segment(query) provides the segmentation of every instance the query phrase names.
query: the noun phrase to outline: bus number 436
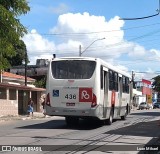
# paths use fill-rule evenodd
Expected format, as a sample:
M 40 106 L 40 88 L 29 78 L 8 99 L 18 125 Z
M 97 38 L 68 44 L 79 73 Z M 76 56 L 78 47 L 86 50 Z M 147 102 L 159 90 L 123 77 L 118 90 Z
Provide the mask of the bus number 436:
M 67 99 L 76 99 L 76 94 L 66 94 L 65 97 Z

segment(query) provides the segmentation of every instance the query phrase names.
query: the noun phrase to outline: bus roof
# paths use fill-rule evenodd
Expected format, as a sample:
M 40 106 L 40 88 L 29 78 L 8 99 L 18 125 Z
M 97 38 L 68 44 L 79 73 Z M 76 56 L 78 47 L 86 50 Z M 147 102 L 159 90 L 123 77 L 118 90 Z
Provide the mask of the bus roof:
M 89 60 L 96 61 L 100 61 L 100 63 L 101 63 L 108 68 L 115 71 L 120 74 L 123 75 L 127 76 L 127 77 L 131 78 L 131 75 L 128 73 L 119 69 L 115 66 L 114 66 L 111 64 L 99 58 L 89 57 L 62 57 L 58 58 L 55 58 L 50 61 L 68 60 Z
M 97 61 L 95 60 L 100 58 L 88 57 L 63 57 L 57 58 L 57 57 L 51 60 L 62 60 L 71 59 L 76 60 L 74 59 L 79 60 L 92 60 Z

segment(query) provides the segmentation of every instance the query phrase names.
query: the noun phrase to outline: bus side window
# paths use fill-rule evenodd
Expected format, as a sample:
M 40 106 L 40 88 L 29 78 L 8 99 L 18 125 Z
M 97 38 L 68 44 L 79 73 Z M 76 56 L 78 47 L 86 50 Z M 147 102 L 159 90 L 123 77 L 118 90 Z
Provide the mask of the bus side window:
M 126 77 L 126 93 L 129 93 L 129 78 Z
M 101 82 L 101 89 L 103 89 L 103 66 L 101 66 L 100 74 Z
M 125 93 L 125 76 L 123 76 L 122 79 L 123 89 L 123 93 Z
M 114 72 L 114 90 L 117 91 L 118 91 L 118 73 L 116 72 Z
M 108 90 L 108 72 L 106 71 L 104 71 L 104 92 L 107 92 Z
M 125 93 L 129 93 L 129 78 L 124 76 L 122 77 L 123 87 L 123 92 Z
M 114 78 L 113 74 L 114 74 L 112 70 L 109 70 L 109 90 L 113 90 L 114 88 L 114 81 L 113 83 Z

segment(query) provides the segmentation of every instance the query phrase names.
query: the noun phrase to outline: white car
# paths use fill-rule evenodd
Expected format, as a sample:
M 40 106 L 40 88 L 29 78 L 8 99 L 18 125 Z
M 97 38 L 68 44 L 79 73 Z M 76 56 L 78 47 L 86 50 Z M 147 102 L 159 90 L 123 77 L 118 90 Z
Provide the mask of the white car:
M 139 109 L 139 110 L 146 109 L 152 109 L 154 107 L 152 105 L 147 103 L 148 102 L 142 102 L 141 104 L 140 102 Z

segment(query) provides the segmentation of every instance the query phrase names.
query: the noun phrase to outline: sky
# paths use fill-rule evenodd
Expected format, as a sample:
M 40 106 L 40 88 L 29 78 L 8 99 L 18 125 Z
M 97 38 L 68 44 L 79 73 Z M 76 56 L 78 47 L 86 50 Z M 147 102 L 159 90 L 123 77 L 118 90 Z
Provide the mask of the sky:
M 58 57 L 79 56 L 79 46 L 81 45 L 82 56 L 86 57 L 95 57 L 100 58 L 125 71 L 130 73 L 134 72 L 135 76 L 135 80 L 145 79 L 149 80 L 156 76 L 160 73 L 160 20 L 160 15 L 155 16 L 153 17 L 136 20 L 125 20 L 125 18 L 139 18 L 153 15 L 158 13 L 159 9 L 159 0 L 110 0 L 37 0 L 27 0 L 30 7 L 30 13 L 20 17 L 20 21 L 27 29 L 29 33 L 22 38 L 26 45 L 30 62 L 29 65 L 36 64 L 36 59 L 51 59 L 54 53 Z

